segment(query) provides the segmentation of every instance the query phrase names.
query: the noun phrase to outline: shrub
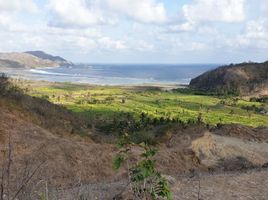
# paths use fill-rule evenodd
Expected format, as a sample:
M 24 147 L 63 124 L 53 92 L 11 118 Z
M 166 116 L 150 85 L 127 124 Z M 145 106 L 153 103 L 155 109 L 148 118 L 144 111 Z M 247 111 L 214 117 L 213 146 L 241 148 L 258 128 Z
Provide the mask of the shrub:
M 152 158 L 157 154 L 157 150 L 144 143 L 137 145 L 131 142 L 127 134 L 118 142 L 119 153 L 115 158 L 113 164 L 114 169 L 116 170 L 120 168 L 124 162 L 127 162 L 129 179 L 130 189 L 131 193 L 138 199 L 142 199 L 150 197 L 153 199 L 164 199 L 171 200 L 171 193 L 170 188 L 167 181 L 156 169 L 156 161 Z M 136 146 L 143 150 L 143 151 L 135 163 L 131 164 L 129 160 L 130 156 L 130 150 Z

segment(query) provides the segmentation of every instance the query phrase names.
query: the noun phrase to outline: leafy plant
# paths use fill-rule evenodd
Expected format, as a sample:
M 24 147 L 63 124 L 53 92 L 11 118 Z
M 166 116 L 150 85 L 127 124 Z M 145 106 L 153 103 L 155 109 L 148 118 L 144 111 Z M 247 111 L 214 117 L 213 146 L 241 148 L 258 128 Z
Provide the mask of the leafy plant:
M 119 151 L 114 160 L 113 165 L 114 169 L 118 170 L 122 165 L 123 163 L 127 163 L 127 167 L 129 179 L 130 190 L 136 199 L 142 199 L 146 198 L 155 199 L 162 199 L 171 200 L 171 193 L 170 188 L 167 181 L 156 168 L 156 160 L 153 159 L 157 152 L 158 151 L 145 143 L 137 144 L 133 144 L 126 133 L 119 141 L 117 145 Z M 130 161 L 131 148 L 142 148 L 142 153 L 138 157 L 134 163 Z

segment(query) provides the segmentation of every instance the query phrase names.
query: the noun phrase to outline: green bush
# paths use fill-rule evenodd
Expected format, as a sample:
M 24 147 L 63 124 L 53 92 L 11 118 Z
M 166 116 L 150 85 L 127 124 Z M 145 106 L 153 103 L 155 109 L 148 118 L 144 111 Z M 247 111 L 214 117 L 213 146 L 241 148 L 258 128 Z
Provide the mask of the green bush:
M 171 191 L 167 181 L 156 168 L 156 162 L 153 158 L 158 151 L 145 143 L 142 143 L 138 145 L 133 144 L 128 136 L 129 135 L 125 134 L 118 143 L 119 153 L 115 158 L 113 164 L 114 169 L 118 170 L 124 162 L 127 162 L 128 172 L 129 178 L 130 190 L 137 199 L 143 199 L 149 196 L 154 200 L 158 199 L 162 199 L 171 200 Z M 143 151 L 138 157 L 135 163 L 130 163 L 130 155 L 131 149 L 136 147 L 142 149 Z

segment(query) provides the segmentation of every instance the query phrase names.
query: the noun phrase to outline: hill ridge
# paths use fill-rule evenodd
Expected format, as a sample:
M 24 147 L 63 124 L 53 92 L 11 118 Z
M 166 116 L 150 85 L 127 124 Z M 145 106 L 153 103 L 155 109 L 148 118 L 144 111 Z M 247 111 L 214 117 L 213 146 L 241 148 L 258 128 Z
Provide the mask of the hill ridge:
M 262 95 L 268 95 L 268 61 L 261 63 L 256 63 L 252 62 L 236 64 L 232 64 L 218 67 L 218 68 L 208 71 L 195 78 L 191 80 L 190 84 L 190 88 L 219 94 L 226 94 L 249 95 L 253 94 Z
M 59 56 L 55 56 L 50 54 L 48 54 L 43 51 L 28 51 L 26 52 L 16 52 L 4 53 L 0 53 L 0 68 L 34 68 L 51 67 L 68 66 L 73 65 L 72 62 L 68 61 L 63 58 Z

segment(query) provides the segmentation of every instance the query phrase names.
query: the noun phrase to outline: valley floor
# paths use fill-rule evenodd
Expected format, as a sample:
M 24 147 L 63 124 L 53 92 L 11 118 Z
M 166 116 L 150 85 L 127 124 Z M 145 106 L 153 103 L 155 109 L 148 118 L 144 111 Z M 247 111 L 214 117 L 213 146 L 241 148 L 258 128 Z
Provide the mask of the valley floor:
M 173 120 L 179 119 L 185 122 L 189 120 L 195 120 L 200 116 L 204 122 L 212 125 L 233 123 L 256 127 L 259 126 L 268 126 L 268 103 L 263 102 L 250 101 L 246 98 L 226 96 L 213 96 L 205 94 L 200 94 L 190 90 L 177 86 L 178 89 L 174 89 L 174 86 L 163 85 L 143 86 L 99 86 L 82 84 L 62 83 L 34 82 L 26 82 L 22 84 L 28 89 L 30 95 L 44 98 L 56 104 L 63 105 L 72 111 L 84 114 L 90 119 L 100 118 L 106 120 L 110 120 L 115 118 L 120 119 L 122 114 L 129 113 L 138 119 L 143 112 L 151 118 L 161 118 Z

